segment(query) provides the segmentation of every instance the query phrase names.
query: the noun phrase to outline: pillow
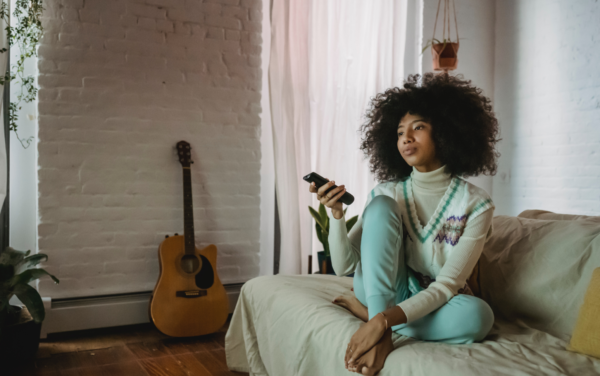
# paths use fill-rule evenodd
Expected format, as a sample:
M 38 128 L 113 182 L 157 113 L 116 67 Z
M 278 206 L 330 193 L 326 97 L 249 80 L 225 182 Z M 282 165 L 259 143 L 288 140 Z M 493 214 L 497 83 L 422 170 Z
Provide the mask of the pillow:
M 591 280 L 585 294 L 584 301 L 580 309 L 577 321 L 570 342 L 566 348 L 569 351 L 575 352 L 600 358 L 600 320 L 598 320 L 598 312 L 600 312 L 600 267 L 594 269 Z
M 591 221 L 600 222 L 600 216 L 590 216 L 569 214 L 555 213 L 550 211 L 531 209 L 522 211 L 517 217 L 524 218 L 534 219 L 549 220 L 586 220 Z
M 481 298 L 480 290 L 479 277 L 480 265 L 480 261 L 478 260 L 471 274 L 467 280 L 467 282 L 471 290 L 475 296 Z

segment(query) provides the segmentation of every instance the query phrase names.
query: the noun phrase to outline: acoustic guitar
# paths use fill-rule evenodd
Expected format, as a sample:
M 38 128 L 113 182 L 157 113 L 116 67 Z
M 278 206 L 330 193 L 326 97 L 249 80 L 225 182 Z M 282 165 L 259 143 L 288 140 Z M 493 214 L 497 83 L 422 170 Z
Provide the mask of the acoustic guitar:
M 150 301 L 149 311 L 150 319 L 159 331 L 169 336 L 176 337 L 196 336 L 214 333 L 225 324 L 229 311 L 228 297 L 216 271 L 217 249 L 215 245 L 211 244 L 200 250 L 195 245 L 191 179 L 190 167 L 191 163 L 191 148 L 188 142 L 180 141 L 176 146 L 183 173 L 184 219 L 184 235 L 167 236 L 161 243 L 158 250 L 160 273 Z

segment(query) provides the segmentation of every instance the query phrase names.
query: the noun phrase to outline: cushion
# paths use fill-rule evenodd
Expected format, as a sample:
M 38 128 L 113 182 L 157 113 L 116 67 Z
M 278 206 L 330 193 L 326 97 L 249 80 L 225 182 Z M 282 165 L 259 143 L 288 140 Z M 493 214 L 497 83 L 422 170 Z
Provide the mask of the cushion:
M 593 356 L 600 359 L 600 320 L 598 320 L 600 312 L 600 266 L 594 270 L 589 286 L 588 286 L 583 304 L 580 309 L 579 315 L 573 333 L 570 343 L 566 349 L 572 351 Z
M 470 276 L 467 280 L 467 282 L 471 290 L 476 297 L 481 297 L 479 282 L 479 272 L 480 264 L 479 260 L 478 260 Z
M 534 219 L 551 220 L 589 220 L 593 221 L 600 222 L 600 216 L 591 216 L 568 214 L 556 213 L 548 211 L 542 210 L 525 210 L 518 215 L 518 217 Z
M 545 220 L 499 215 L 493 218 L 494 233 L 485 244 L 479 261 L 480 265 L 479 273 L 481 296 L 491 307 L 497 317 L 501 317 L 510 322 L 521 321 L 532 327 L 569 341 L 575 326 L 593 270 L 600 265 L 600 223 L 592 220 L 561 220 L 553 219 Z

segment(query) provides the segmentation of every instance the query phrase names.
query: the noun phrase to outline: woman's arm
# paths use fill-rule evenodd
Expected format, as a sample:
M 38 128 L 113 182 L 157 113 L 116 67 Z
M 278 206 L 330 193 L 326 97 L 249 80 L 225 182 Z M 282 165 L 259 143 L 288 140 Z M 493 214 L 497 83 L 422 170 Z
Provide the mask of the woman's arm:
M 362 235 L 362 214 L 358 217 L 357 221 L 349 232 L 347 231 L 345 213 L 340 219 L 336 219 L 331 212 L 329 215 L 329 234 L 328 239 L 331 257 L 332 266 L 337 276 L 345 276 L 355 271 L 357 265 L 361 258 L 361 254 L 360 247 Z M 363 210 L 363 212 L 372 199 L 375 188 L 368 194 Z
M 347 232 L 345 214 L 340 219 L 336 219 L 330 213 L 329 232 L 328 239 L 332 266 L 337 276 L 343 276 L 347 275 L 355 271 L 358 261 L 360 261 L 360 246 L 362 234 L 362 214 L 352 228 L 349 233 Z

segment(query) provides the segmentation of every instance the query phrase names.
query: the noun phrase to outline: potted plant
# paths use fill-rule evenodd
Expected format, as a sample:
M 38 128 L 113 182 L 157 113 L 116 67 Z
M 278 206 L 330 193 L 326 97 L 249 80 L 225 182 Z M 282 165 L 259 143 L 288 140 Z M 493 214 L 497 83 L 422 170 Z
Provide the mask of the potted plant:
M 45 275 L 51 276 L 55 283 L 59 283 L 58 279 L 43 269 L 35 268 L 38 264 L 48 259 L 48 255 L 39 253 L 30 256 L 30 251 L 25 252 L 16 250 L 8 246 L 0 255 L 0 362 L 3 364 L 26 360 L 34 356 L 39 346 L 41 323 L 45 316 L 45 309 L 40 295 L 36 289 L 28 284 Z M 15 294 L 26 307 L 13 306 L 8 303 Z
M 322 251 L 317 252 L 318 258 L 318 262 L 321 274 L 335 274 L 331 262 L 328 239 L 329 231 L 329 218 L 324 205 L 320 203 L 318 212 L 310 206 L 308 206 L 310 212 L 316 222 L 315 225 L 318 239 L 322 243 L 323 247 Z M 347 231 L 349 232 L 358 219 L 358 215 L 356 215 L 345 222 Z M 343 210 L 344 215 L 345 215 L 347 208 Z M 347 276 L 352 277 L 354 273 Z
M 449 39 L 444 38 L 442 42 L 435 38 L 430 39 L 422 50 L 422 54 L 430 45 L 432 49 L 433 68 L 435 71 L 446 70 L 453 70 L 457 68 L 458 59 L 457 54 L 459 47 L 459 41 L 453 42 Z
M 449 0 L 444 0 L 444 4 L 443 25 L 442 29 L 443 33 L 443 42 L 435 38 L 435 34 L 440 7 L 442 0 L 439 0 L 434 27 L 432 39 L 428 40 L 421 53 L 421 54 L 431 45 L 431 49 L 433 62 L 433 69 L 436 71 L 444 70 L 447 74 L 447 71 L 456 69 L 458 61 L 457 55 L 459 47 L 459 43 L 458 28 L 454 3 L 452 1 L 452 11 L 450 8 L 450 4 Z M 452 42 L 450 38 L 450 29 L 451 13 L 454 14 L 456 33 L 456 42 Z M 448 39 L 446 39 L 446 27 L 447 25 Z

